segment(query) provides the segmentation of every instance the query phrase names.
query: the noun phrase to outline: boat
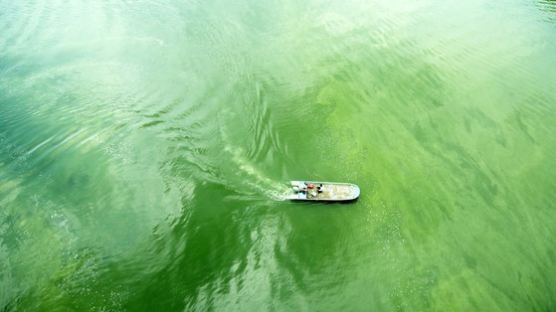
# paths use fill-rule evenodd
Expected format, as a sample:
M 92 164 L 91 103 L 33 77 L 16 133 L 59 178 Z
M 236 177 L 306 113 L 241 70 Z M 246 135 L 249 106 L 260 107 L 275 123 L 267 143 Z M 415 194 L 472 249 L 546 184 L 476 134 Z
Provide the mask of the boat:
M 331 202 L 346 201 L 351 201 L 357 199 L 360 194 L 360 190 L 357 185 L 349 183 L 326 182 L 310 181 L 290 181 L 290 192 L 286 195 L 286 199 L 298 201 L 327 201 Z

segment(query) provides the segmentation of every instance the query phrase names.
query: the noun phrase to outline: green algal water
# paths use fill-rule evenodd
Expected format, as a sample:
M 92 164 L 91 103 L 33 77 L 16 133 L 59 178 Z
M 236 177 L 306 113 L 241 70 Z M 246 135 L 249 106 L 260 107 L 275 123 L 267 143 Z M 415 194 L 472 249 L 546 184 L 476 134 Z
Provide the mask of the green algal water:
M 168 0 L 86 1 L 0 1 L 0 310 L 5 311 L 266 311 L 553 311 L 556 301 L 556 2 L 547 0 L 473 1 L 176 1 Z M 281 183 L 302 179 L 356 183 L 362 189 L 359 201 L 348 205 L 294 203 L 280 200 Z

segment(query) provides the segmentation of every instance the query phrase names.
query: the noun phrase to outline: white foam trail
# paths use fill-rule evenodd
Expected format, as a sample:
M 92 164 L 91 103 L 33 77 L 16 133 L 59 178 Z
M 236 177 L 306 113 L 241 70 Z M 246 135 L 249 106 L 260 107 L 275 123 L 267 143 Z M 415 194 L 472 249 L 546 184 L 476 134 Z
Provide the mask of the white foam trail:
M 226 145 L 225 151 L 231 154 L 232 160 L 241 173 L 245 174 L 250 178 L 245 181 L 250 187 L 259 192 L 274 200 L 279 200 L 281 201 L 286 199 L 285 193 L 289 190 L 286 186 L 282 187 L 282 183 L 271 179 L 251 164 L 248 159 L 244 156 L 245 154 L 241 148 Z
M 223 126 L 218 127 L 222 138 L 226 144 L 224 150 L 231 155 L 231 159 L 235 166 L 238 170 L 239 168 L 238 175 L 245 174 L 248 178 L 244 183 L 257 192 L 273 200 L 279 201 L 283 201 L 287 199 L 287 193 L 289 189 L 280 181 L 275 181 L 256 168 L 252 163 L 245 155 L 247 154 L 242 148 L 236 147 L 226 143 L 230 141 L 226 131 L 224 131 Z M 230 111 L 224 111 L 223 114 L 230 114 Z M 219 119 L 219 124 L 224 125 L 223 124 Z M 220 119 L 220 115 L 216 117 Z
M 31 154 L 38 149 L 49 142 L 54 138 L 52 137 L 51 137 L 47 139 L 42 142 L 33 148 L 29 151 L 26 153 L 29 155 Z

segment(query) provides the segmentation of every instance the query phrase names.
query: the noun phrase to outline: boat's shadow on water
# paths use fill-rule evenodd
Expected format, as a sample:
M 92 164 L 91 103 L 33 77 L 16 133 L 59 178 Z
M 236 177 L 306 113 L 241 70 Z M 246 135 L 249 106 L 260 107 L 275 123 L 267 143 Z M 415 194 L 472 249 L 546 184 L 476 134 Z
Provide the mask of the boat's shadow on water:
M 336 206 L 347 206 L 355 204 L 359 201 L 359 198 L 347 201 L 302 201 L 290 200 L 286 200 L 284 201 L 289 202 L 289 205 L 296 206 L 313 207 L 320 206 L 326 206 L 330 208 L 332 208 Z

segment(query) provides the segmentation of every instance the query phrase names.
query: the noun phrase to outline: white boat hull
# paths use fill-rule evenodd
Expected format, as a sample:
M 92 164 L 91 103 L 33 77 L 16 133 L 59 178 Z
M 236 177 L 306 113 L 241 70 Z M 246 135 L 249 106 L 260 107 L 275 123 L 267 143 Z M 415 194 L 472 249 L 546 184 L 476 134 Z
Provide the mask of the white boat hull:
M 357 199 L 360 194 L 360 189 L 356 184 L 344 183 L 311 181 L 310 181 L 290 181 L 291 188 L 290 192 L 285 197 L 290 200 L 303 201 L 328 201 L 332 202 L 345 201 L 351 201 Z

